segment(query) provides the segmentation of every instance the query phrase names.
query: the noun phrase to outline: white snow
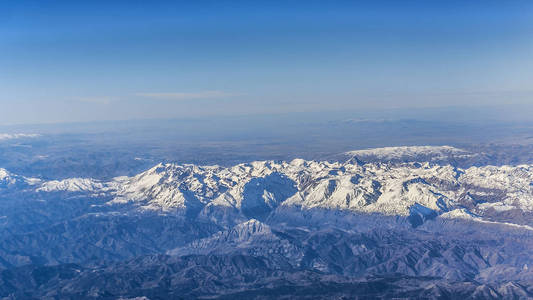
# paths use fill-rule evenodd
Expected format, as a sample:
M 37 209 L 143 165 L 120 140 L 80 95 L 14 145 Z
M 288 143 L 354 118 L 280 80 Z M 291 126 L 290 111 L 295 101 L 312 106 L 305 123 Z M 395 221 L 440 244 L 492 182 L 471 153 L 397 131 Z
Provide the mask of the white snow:
M 350 151 L 345 153 L 346 155 L 360 157 L 360 158 L 371 157 L 382 160 L 390 160 L 420 156 L 431 156 L 433 160 L 441 159 L 452 156 L 462 156 L 460 157 L 469 156 L 475 155 L 465 150 L 449 146 L 402 146 L 398 147 L 387 147 Z
M 83 178 L 69 178 L 71 179 L 59 180 L 61 181 L 55 180 L 44 182 L 36 191 L 49 192 L 57 191 L 80 192 L 97 192 L 101 191 L 105 189 L 105 185 L 102 183 L 93 179 Z
M 299 159 L 289 162 L 264 161 L 242 164 L 227 168 L 216 166 L 175 165 L 171 164 L 159 165 L 134 177 L 117 179 L 112 185 L 116 186 L 116 196 L 112 203 L 136 202 L 148 207 L 164 209 L 186 207 L 186 195 L 210 207 L 215 206 L 241 208 L 245 185 L 254 178 L 265 178 L 274 172 L 279 172 L 294 182 L 298 191 L 284 201 L 281 205 L 291 206 L 295 205 L 304 208 L 322 208 L 348 210 L 363 212 L 377 212 L 389 215 L 408 215 L 411 206 L 419 204 L 443 214 L 460 202 L 469 201 L 476 205 L 472 212 L 482 215 L 489 207 L 499 210 L 519 209 L 533 211 L 533 191 L 530 184 L 533 180 L 533 166 L 476 167 L 465 169 L 458 169 L 448 165 L 419 165 L 414 163 L 394 164 L 372 163 L 361 166 L 355 163 L 307 161 Z M 273 203 L 273 194 L 285 191 L 266 189 L 260 192 L 265 203 Z M 473 197 L 483 197 L 493 198 L 492 203 L 475 204 Z
M 259 161 L 227 167 L 168 164 L 159 164 L 148 170 L 132 177 L 121 176 L 107 182 L 85 178 L 45 181 L 13 175 L 4 169 L 0 169 L 0 185 L 11 186 L 17 183 L 28 185 L 41 192 L 64 191 L 69 192 L 106 193 L 114 198 L 107 205 L 118 205 L 132 203 L 143 209 L 165 210 L 184 209 L 195 206 L 206 211 L 216 209 L 242 211 L 245 200 L 247 205 L 264 205 L 269 209 L 296 206 L 304 209 L 319 208 L 407 216 L 414 205 L 421 205 L 445 217 L 462 218 L 483 217 L 486 213 L 506 211 L 517 209 L 533 213 L 533 165 L 472 167 L 465 169 L 456 168 L 450 165 L 407 163 L 369 163 L 361 165 L 351 161 L 345 162 L 309 161 L 301 159 L 296 159 L 289 162 L 271 161 Z M 466 153 L 462 150 L 448 146 L 436 147 L 391 147 L 364 151 L 397 157 L 413 153 Z M 471 211 L 456 210 L 466 205 Z M 255 186 L 246 185 L 252 181 Z
M 6 140 L 24 138 L 36 138 L 41 136 L 38 134 L 34 134 L 16 133 L 14 134 L 0 133 L 0 141 L 2 140 Z
M 479 216 L 473 215 L 465 209 L 456 209 L 449 212 L 443 214 L 439 216 L 440 218 L 457 219 L 464 219 L 478 222 L 482 223 L 500 225 L 506 226 L 533 231 L 533 227 L 527 225 L 523 225 L 506 222 L 498 222 L 485 220 Z
M 9 187 L 18 186 L 31 186 L 39 184 L 42 180 L 35 178 L 30 178 L 13 174 L 6 170 L 2 168 L 0 168 L 0 187 L 5 186 Z

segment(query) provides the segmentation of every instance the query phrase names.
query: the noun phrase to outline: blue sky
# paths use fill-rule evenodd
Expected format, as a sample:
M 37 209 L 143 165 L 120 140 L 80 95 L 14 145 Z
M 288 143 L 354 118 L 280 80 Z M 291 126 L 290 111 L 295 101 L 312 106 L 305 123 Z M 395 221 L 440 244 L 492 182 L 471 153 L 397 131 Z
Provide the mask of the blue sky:
M 20 1 L 0 2 L 0 124 L 107 120 L 199 117 L 220 115 L 225 116 L 269 113 L 339 111 L 373 109 L 500 105 L 533 103 L 533 1 L 210 1 Z

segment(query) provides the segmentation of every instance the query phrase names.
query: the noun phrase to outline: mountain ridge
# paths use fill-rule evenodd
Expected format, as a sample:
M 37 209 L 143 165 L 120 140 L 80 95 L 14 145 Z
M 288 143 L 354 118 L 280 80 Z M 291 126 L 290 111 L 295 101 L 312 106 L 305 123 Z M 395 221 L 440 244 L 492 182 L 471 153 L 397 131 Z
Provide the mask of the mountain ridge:
M 354 287 L 387 287 L 391 294 L 374 292 L 367 294 L 376 297 L 390 295 L 466 295 L 497 299 L 533 296 L 533 260 L 533 165 L 459 167 L 451 163 L 426 161 L 428 148 L 423 148 L 425 154 L 417 161 L 364 161 L 355 157 L 340 161 L 314 161 L 299 159 L 288 161 L 259 161 L 226 167 L 162 163 L 136 175 L 119 177 L 106 181 L 88 178 L 48 180 L 18 176 L 0 168 L 0 297 L 60 297 L 74 299 L 133 297 L 157 297 L 174 293 L 209 297 L 282 292 L 287 286 L 307 291 L 315 284 L 327 286 L 326 295 L 348 296 L 355 292 Z M 77 289 L 95 281 L 102 283 L 90 292 Z M 28 294 L 18 293 L 21 288 L 28 290 Z M 118 276 L 126 271 L 131 277 Z M 412 287 L 423 284 L 423 290 Z

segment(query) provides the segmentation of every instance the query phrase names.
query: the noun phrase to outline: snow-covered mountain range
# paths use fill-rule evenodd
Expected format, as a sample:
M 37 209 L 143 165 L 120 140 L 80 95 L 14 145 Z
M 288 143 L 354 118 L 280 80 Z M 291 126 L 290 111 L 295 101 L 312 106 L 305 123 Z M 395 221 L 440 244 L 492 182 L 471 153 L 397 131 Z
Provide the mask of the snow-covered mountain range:
M 78 273 L 73 273 L 64 280 L 43 285 L 43 290 L 68 286 L 94 272 L 103 275 L 126 266 L 139 265 L 134 273 L 153 263 L 135 259 L 144 255 L 168 255 L 186 260 L 193 256 L 203 261 L 196 265 L 208 268 L 220 263 L 209 259 L 240 256 L 252 260 L 234 270 L 234 278 L 252 270 L 263 269 L 273 281 L 273 270 L 279 270 L 278 279 L 296 275 L 306 284 L 316 276 L 340 276 L 332 282 L 350 282 L 362 276 L 411 276 L 415 278 L 432 277 L 448 291 L 450 281 L 472 284 L 462 291 L 469 296 L 478 293 L 486 298 L 532 293 L 527 282 L 533 279 L 530 267 L 533 263 L 533 165 L 459 167 L 453 162 L 459 157 L 487 159 L 483 155 L 447 146 L 425 147 L 397 147 L 347 152 L 337 161 L 311 161 L 300 159 L 289 161 L 259 161 L 227 167 L 184 164 L 159 164 L 135 176 L 124 176 L 105 181 L 87 178 L 52 180 L 23 177 L 0 168 L 0 238 L 0 266 L 9 269 L 30 265 L 62 266 L 69 263 L 83 264 Z M 192 273 L 179 275 L 199 282 L 203 277 L 194 272 L 208 272 L 195 269 Z M 210 290 L 198 290 L 202 295 L 223 293 L 217 287 Z M 251 288 L 223 283 L 233 292 Z M 498 285 L 503 281 L 520 284 L 506 290 Z M 0 282 L 14 286 L 21 283 L 0 276 Z M 256 279 L 259 288 L 275 283 Z M 110 266 L 103 261 L 116 261 L 119 265 Z M 12 294 L 13 290 L 5 288 L 2 295 Z M 15 269 L 23 279 L 25 269 Z M 116 295 L 141 295 L 118 291 Z
M 421 213 L 433 213 L 450 217 L 468 217 L 474 219 L 498 220 L 498 216 L 505 212 L 533 213 L 533 165 L 472 167 L 464 169 L 448 164 L 444 165 L 427 162 L 386 162 L 403 157 L 412 158 L 416 156 L 445 158 L 449 155 L 475 155 L 459 149 L 450 147 L 400 147 L 348 152 L 353 157 L 344 162 L 308 161 L 297 159 L 289 162 L 277 161 L 262 161 L 239 164 L 232 167 L 160 164 L 133 177 L 118 177 L 108 182 L 85 178 L 46 181 L 14 175 L 0 168 L 0 179 L 4 188 L 14 186 L 31 188 L 38 192 L 76 192 L 98 195 L 105 194 L 112 198 L 106 205 L 130 204 L 139 210 L 182 211 L 196 211 L 200 216 L 218 218 L 212 214 L 222 211 L 235 213 L 235 220 L 264 219 L 278 208 L 297 207 L 304 209 L 321 208 L 325 209 L 404 216 Z M 385 162 L 364 163 L 363 159 L 372 155 L 385 161 Z

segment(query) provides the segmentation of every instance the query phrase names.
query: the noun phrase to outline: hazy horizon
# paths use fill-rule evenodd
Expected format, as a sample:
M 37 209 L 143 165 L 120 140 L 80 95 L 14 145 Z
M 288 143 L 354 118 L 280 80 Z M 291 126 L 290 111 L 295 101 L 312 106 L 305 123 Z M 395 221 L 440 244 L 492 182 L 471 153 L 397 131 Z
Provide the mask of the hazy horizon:
M 159 1 L 147 3 L 124 1 L 82 3 L 67 1 L 18 1 L 0 3 L 0 106 L 0 124 L 80 122 L 115 120 L 192 118 L 265 114 L 333 112 L 347 110 L 400 109 L 461 107 L 465 108 L 514 105 L 522 116 L 532 113 L 533 44 L 530 38 L 533 32 L 533 4 L 528 1 L 498 2 L 494 1 L 446 2 L 413 1 L 401 4 L 394 1 L 331 2 L 311 1 L 270 2 L 197 1 L 193 3 Z

